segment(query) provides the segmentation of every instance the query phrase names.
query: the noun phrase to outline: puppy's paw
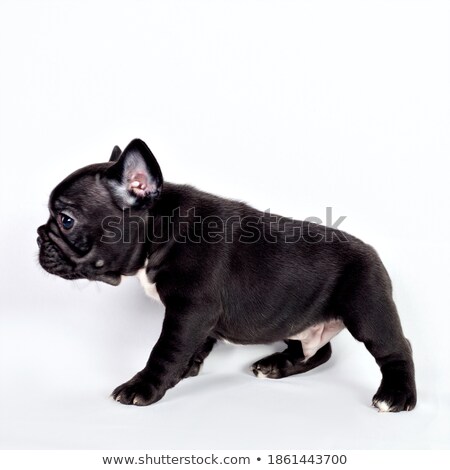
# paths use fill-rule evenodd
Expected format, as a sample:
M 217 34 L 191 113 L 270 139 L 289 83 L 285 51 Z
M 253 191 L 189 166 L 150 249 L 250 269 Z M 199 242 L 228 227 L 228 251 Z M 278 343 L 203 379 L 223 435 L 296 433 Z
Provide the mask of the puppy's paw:
M 292 362 L 288 359 L 286 355 L 282 353 L 275 353 L 260 360 L 254 363 L 251 367 L 251 369 L 256 377 L 261 378 L 281 378 L 286 376 L 289 369 L 293 366 Z
M 387 388 L 382 385 L 373 398 L 372 405 L 377 408 L 381 412 L 392 412 L 409 411 L 415 408 L 416 402 L 416 394 L 414 388 L 410 388 L 406 387 L 402 389 Z
M 162 398 L 162 394 L 158 394 L 152 384 L 145 377 L 138 373 L 129 381 L 119 386 L 113 391 L 111 396 L 117 401 L 123 404 L 142 406 L 147 406 L 157 401 Z
M 201 365 L 202 367 L 202 362 L 199 362 L 195 361 L 190 365 L 188 367 L 181 378 L 184 378 L 193 377 L 198 375 L 200 371 Z

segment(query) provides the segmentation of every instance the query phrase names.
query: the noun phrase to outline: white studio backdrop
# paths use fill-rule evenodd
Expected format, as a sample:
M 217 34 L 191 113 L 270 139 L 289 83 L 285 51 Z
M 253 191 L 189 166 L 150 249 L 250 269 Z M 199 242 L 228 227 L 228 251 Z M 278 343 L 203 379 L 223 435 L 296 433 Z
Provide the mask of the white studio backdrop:
M 449 316 L 448 293 L 450 254 L 448 246 L 449 222 L 448 157 L 450 153 L 450 3 L 446 1 L 121 1 L 1 1 L 0 6 L 0 158 L 1 164 L 0 449 L 209 449 L 322 449 L 407 449 L 450 448 Z M 247 366 L 282 345 L 241 346 L 221 344 L 212 352 L 199 376 L 182 382 L 160 402 L 147 408 L 124 407 L 107 398 L 111 391 L 142 367 L 161 329 L 163 307 L 146 298 L 134 278 L 117 288 L 88 282 L 69 282 L 46 274 L 37 264 L 36 227 L 47 220 L 47 199 L 52 188 L 71 171 L 87 164 L 106 160 L 115 144 L 124 147 L 134 136 L 144 139 L 157 157 L 167 181 L 183 183 L 296 218 L 325 217 L 326 207 L 333 207 L 333 220 L 346 215 L 341 228 L 376 246 L 390 273 L 404 329 L 414 346 L 420 404 L 413 413 L 381 414 L 368 406 L 381 378 L 377 366 L 365 348 L 344 332 L 333 341 L 334 357 L 320 369 L 280 381 L 256 380 Z

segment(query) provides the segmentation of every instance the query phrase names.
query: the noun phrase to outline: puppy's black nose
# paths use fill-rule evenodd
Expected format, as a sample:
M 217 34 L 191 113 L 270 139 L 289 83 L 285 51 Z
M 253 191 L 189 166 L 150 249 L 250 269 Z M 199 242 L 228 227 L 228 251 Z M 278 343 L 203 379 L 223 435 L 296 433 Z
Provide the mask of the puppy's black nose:
M 40 248 L 42 244 L 42 240 L 40 236 L 38 236 L 36 242 L 37 240 L 37 244 L 39 248 Z

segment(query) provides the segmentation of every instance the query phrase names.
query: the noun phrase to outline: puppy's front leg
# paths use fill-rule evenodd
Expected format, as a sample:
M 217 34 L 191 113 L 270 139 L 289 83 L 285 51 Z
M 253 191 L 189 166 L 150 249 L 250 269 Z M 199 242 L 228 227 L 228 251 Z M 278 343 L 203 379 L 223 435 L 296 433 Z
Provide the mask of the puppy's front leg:
M 161 399 L 167 390 L 177 384 L 183 377 L 192 357 L 206 341 L 216 321 L 212 308 L 201 307 L 192 305 L 188 307 L 167 307 L 161 334 L 144 369 L 135 375 L 132 379 L 116 388 L 112 394 L 113 398 L 123 404 L 132 404 L 142 406 L 149 405 Z

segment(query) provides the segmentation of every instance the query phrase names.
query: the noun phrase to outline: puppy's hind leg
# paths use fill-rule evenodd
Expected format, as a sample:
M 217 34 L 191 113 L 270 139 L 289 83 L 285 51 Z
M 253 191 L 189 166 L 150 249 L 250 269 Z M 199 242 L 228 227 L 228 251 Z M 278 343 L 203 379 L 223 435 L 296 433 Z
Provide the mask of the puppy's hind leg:
M 273 354 L 262 359 L 254 363 L 251 368 L 255 376 L 269 378 L 281 378 L 306 372 L 325 363 L 331 356 L 332 350 L 329 342 L 323 346 L 312 356 L 307 359 L 305 357 L 301 341 L 297 340 L 288 340 L 284 342 L 289 346 L 284 351 Z
M 373 405 L 381 411 L 399 412 L 412 410 L 416 404 L 416 391 L 412 351 L 409 341 L 404 337 L 398 313 L 392 297 L 391 284 L 387 273 L 379 261 L 370 265 L 360 266 L 352 271 L 349 276 L 340 297 L 341 316 L 350 333 L 359 341 L 363 342 L 376 361 L 381 370 L 382 378 L 381 384 L 372 401 Z

